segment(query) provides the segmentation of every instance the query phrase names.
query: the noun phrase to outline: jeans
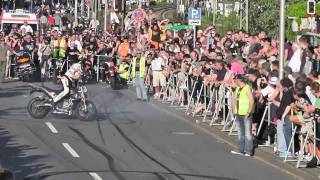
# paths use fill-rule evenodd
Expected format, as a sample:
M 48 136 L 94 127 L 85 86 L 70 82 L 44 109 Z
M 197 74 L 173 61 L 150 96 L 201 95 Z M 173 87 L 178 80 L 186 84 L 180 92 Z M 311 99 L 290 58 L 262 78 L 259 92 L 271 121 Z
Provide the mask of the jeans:
M 137 99 L 140 99 L 147 100 L 147 96 L 146 89 L 144 82 L 144 79 L 140 77 L 140 74 L 137 70 L 136 74 L 136 78 L 135 83 L 136 89 Z
M 288 116 L 286 116 L 285 119 L 285 125 L 283 125 L 282 121 L 281 123 L 281 119 L 278 119 L 277 124 L 277 137 L 278 151 L 281 152 L 286 152 L 292 136 L 292 124 Z
M 238 128 L 239 149 L 239 150 L 241 153 L 245 153 L 245 152 L 251 155 L 253 152 L 253 147 L 252 128 L 252 117 L 250 116 L 246 119 L 244 119 L 244 116 L 236 115 L 236 121 Z

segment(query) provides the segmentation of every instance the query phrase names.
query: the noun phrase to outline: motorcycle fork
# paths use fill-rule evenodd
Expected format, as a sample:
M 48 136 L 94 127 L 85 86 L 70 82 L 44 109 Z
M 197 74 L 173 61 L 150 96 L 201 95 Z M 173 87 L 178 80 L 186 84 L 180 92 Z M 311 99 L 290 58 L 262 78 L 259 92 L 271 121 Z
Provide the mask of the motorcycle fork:
M 86 100 L 85 96 L 83 91 L 81 89 L 81 99 L 84 104 L 84 108 L 85 112 L 87 111 Z

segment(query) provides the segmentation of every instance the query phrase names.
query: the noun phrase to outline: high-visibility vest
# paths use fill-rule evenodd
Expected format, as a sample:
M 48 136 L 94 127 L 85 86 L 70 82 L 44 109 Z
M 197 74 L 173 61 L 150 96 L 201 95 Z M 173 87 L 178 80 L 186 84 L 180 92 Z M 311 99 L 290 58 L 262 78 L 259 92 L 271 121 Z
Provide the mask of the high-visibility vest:
M 249 112 L 250 105 L 248 93 L 250 91 L 250 87 L 249 85 L 245 85 L 243 88 L 237 87 L 234 95 L 236 96 L 236 102 L 234 112 L 235 114 L 244 116 L 247 115 L 248 115 L 252 112 Z
M 144 56 L 143 55 L 140 59 L 139 74 L 140 78 L 144 78 L 145 74 L 145 69 L 146 57 Z M 136 70 L 135 72 L 136 66 L 136 59 L 138 58 L 134 57 L 133 59 L 132 68 L 132 77 L 135 78 L 136 76 Z
M 59 49 L 60 47 L 59 52 L 59 57 L 64 58 L 65 58 L 67 45 L 66 40 L 67 39 L 63 38 L 60 40 Z
M 120 63 L 119 70 L 120 71 L 126 71 L 123 73 L 119 74 L 120 77 L 124 79 L 128 79 L 130 74 L 129 70 L 125 70 L 125 69 L 130 67 L 129 66 L 127 63 L 122 63 L 121 65 Z

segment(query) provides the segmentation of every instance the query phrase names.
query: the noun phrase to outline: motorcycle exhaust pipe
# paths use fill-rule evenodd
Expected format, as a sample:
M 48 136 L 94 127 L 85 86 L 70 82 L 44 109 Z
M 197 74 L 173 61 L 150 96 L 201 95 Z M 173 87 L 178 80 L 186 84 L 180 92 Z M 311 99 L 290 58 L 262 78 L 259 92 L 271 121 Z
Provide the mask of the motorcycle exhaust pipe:
M 36 106 L 37 108 L 40 107 L 52 107 L 54 105 L 50 104 L 44 104 Z

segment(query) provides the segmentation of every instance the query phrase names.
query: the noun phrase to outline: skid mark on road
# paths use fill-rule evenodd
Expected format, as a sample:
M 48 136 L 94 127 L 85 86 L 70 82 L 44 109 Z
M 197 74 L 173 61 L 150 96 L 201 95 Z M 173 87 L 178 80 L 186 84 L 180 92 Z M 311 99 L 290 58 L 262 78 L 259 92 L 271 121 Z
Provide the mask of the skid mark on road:
M 166 170 L 171 173 L 176 177 L 181 180 L 183 180 L 185 179 L 178 174 L 172 170 L 168 167 L 163 164 L 153 157 L 146 152 L 133 141 L 126 135 L 120 127 L 111 120 L 111 124 L 115 127 L 120 134 L 127 142 L 131 144 L 144 155 L 157 164 Z
M 109 167 L 111 171 L 115 176 L 117 179 L 121 180 L 125 180 L 125 177 L 121 175 L 119 171 L 116 169 L 114 159 L 113 157 L 104 151 L 96 145 L 91 142 L 77 129 L 70 127 L 68 128 L 70 129 L 75 133 L 89 146 L 94 150 L 98 152 L 104 156 L 107 159 Z

